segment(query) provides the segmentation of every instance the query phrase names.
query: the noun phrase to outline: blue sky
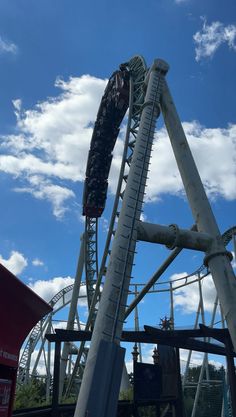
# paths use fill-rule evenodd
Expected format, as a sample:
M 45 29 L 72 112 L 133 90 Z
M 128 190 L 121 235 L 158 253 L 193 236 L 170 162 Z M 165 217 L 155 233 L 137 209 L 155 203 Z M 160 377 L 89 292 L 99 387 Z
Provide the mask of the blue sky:
M 222 232 L 235 225 L 236 173 L 236 124 L 235 113 L 236 35 L 236 5 L 234 0 L 207 2 L 203 0 L 159 0 L 143 2 L 128 1 L 112 2 L 106 1 L 44 0 L 40 2 L 21 0 L 0 0 L 0 177 L 1 195 L 0 218 L 0 256 L 3 263 L 40 294 L 48 299 L 65 284 L 71 283 L 75 272 L 81 237 L 84 226 L 81 216 L 82 189 L 88 148 L 97 110 L 107 79 L 118 66 L 136 54 L 143 55 L 149 66 L 156 57 L 164 58 L 170 65 L 167 79 L 192 150 Z M 177 223 L 181 227 L 190 227 L 193 222 L 161 118 L 158 124 L 144 213 L 146 220 L 163 224 Z M 139 243 L 134 274 L 136 282 L 146 282 L 168 253 L 165 248 Z M 142 324 L 158 324 L 161 316 L 169 313 L 167 295 L 157 299 L 151 294 L 140 307 Z M 124 128 L 121 133 L 114 155 L 107 208 L 101 221 L 99 240 L 101 255 L 112 203 L 112 198 L 119 169 Z M 174 275 L 193 272 L 202 262 L 202 254 L 185 251 L 162 278 L 168 280 Z M 194 320 L 193 307 L 188 300 L 195 300 L 196 291 L 194 287 L 176 300 L 176 318 L 179 325 L 188 325 Z M 206 305 L 212 306 L 212 283 L 207 281 L 205 293 Z M 86 312 L 83 306 L 81 318 L 85 319 Z

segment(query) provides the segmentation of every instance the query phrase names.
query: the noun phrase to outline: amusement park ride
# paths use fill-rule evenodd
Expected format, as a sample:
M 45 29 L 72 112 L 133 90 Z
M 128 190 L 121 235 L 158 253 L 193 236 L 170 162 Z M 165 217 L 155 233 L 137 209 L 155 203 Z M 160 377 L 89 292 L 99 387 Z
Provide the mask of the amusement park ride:
M 47 373 L 47 389 L 49 393 L 51 380 L 50 368 L 51 364 L 50 343 L 46 351 L 45 333 L 52 333 L 53 315 L 64 305 L 70 305 L 66 330 L 73 330 L 75 322 L 80 326 L 77 307 L 81 297 L 86 297 L 89 310 L 85 331 L 93 330 L 89 351 L 84 340 L 78 347 L 69 342 L 65 342 L 61 353 L 60 374 L 60 394 L 68 395 L 76 378 L 82 380 L 75 415 L 77 417 L 111 417 L 115 416 L 122 375 L 125 349 L 120 346 L 124 321 L 132 311 L 137 311 L 138 304 L 150 290 L 158 292 L 156 282 L 171 263 L 184 248 L 197 250 L 205 253 L 204 265 L 188 277 L 184 277 L 179 285 L 190 285 L 193 281 L 198 282 L 200 298 L 195 326 L 198 326 L 199 316 L 204 317 L 204 311 L 201 295 L 201 282 L 206 275 L 211 273 L 217 291 L 216 308 L 219 302 L 226 322 L 235 352 L 236 350 L 236 285 L 235 276 L 231 265 L 232 255 L 225 247 L 236 233 L 236 226 L 221 235 L 210 206 L 175 107 L 166 80 L 169 64 L 157 58 L 148 70 L 144 60 L 141 56 L 135 56 L 128 62 L 121 65 L 119 70 L 113 73 L 103 95 L 94 127 L 88 158 L 83 199 L 83 214 L 86 218 L 85 231 L 81 239 L 81 248 L 74 285 L 66 288 L 55 296 L 50 303 L 54 310 L 38 323 L 29 336 L 20 360 L 18 383 L 25 383 L 31 374 L 36 374 L 40 356 L 44 354 Z M 167 227 L 140 221 L 156 123 L 161 111 L 162 113 L 194 220 L 194 226 L 189 230 L 182 229 L 175 224 Z M 127 124 L 123 155 L 111 219 L 101 263 L 98 267 L 98 250 L 97 246 L 98 220 L 102 215 L 105 205 L 112 154 L 122 121 L 128 109 Z M 171 251 L 169 256 L 149 281 L 139 288 L 136 284 L 130 284 L 137 240 L 166 245 Z M 174 287 L 172 282 L 168 290 L 172 299 L 170 316 L 174 327 L 173 293 L 178 287 L 178 281 Z M 31 355 L 41 339 L 39 353 L 31 372 L 30 367 Z M 76 353 L 76 359 L 73 365 L 69 359 L 73 348 Z M 136 297 L 128 306 L 127 300 L 130 292 Z M 214 325 L 214 311 L 210 328 Z M 81 280 L 85 269 L 85 281 Z M 82 292 L 83 286 L 87 290 Z

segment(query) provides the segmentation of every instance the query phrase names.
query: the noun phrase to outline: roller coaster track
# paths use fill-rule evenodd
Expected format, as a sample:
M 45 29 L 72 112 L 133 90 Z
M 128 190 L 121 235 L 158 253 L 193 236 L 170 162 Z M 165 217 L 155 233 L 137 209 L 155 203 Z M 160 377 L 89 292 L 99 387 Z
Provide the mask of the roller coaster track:
M 86 281 L 91 281 L 87 286 L 91 291 L 88 296 L 89 302 L 90 312 L 88 320 L 88 326 L 89 326 L 94 315 L 95 307 L 99 301 L 100 297 L 100 286 L 106 271 L 107 258 L 110 252 L 112 237 L 115 233 L 115 229 L 116 219 L 119 215 L 119 205 L 121 204 L 125 190 L 125 186 L 128 176 L 128 171 L 130 166 L 137 133 L 139 127 L 141 110 L 144 98 L 144 81 L 147 69 L 144 59 L 140 56 L 136 56 L 131 59 L 127 65 L 130 73 L 129 109 L 129 111 L 122 160 L 120 170 L 114 202 L 111 218 L 106 241 L 103 255 L 96 282 L 96 286 L 94 286 L 95 282 L 94 277 L 95 277 L 98 263 L 97 256 L 97 241 L 98 237 L 97 232 L 97 219 L 91 219 L 86 216 L 86 237 L 87 247 L 91 254 L 86 256 L 88 264 L 85 269 L 92 272 L 87 275 Z M 89 262 L 91 258 L 93 262 Z
M 130 166 L 135 140 L 139 125 L 140 119 L 140 112 L 143 104 L 144 92 L 143 86 L 147 68 L 144 59 L 139 56 L 135 56 L 129 61 L 128 66 L 130 74 L 129 114 L 122 161 L 115 199 L 110 226 L 100 269 L 98 277 L 98 263 L 97 246 L 98 235 L 97 231 L 98 227 L 98 219 L 92 217 L 86 216 L 85 229 L 85 260 L 86 282 L 87 295 L 89 310 L 89 316 L 87 326 L 88 328 L 95 317 L 96 312 L 95 307 L 100 298 L 100 287 L 102 278 L 105 270 L 105 266 L 111 243 L 112 236 L 115 232 L 114 228 L 116 216 L 118 215 L 118 206 L 123 197 L 125 189 L 121 187 L 127 179 L 127 174 L 125 174 L 125 168 Z M 32 331 L 29 337 L 20 359 L 19 367 L 18 382 L 22 383 L 25 378 L 27 365 L 31 354 L 34 350 L 40 338 L 48 325 L 47 317 L 46 317 L 38 323 Z M 54 296 L 50 302 L 53 307 L 66 293 L 72 290 L 73 286 L 69 286 Z M 79 357 L 77 362 L 79 364 L 83 351 L 84 346 L 81 346 Z
M 233 236 L 236 236 L 236 226 L 234 226 L 232 227 L 225 232 L 224 232 L 222 236 L 223 240 L 225 246 L 232 240 Z
M 85 223 L 85 265 L 86 285 L 87 293 L 88 307 L 90 310 L 91 305 L 98 274 L 98 218 L 91 218 L 87 216 Z
M 86 216 L 85 227 L 85 267 L 86 285 L 89 314 L 85 330 L 88 330 L 95 320 L 97 308 L 100 298 L 102 281 L 106 273 L 108 258 L 111 251 L 112 239 L 116 232 L 116 220 L 119 215 L 125 191 L 125 187 L 128 177 L 137 135 L 139 128 L 141 112 L 143 107 L 145 91 L 145 78 L 147 74 L 147 68 L 144 59 L 139 56 L 134 56 L 126 65 L 129 75 L 129 109 L 123 154 L 112 214 L 100 268 L 98 266 L 98 217 L 94 217 Z M 37 324 L 30 334 L 20 359 L 18 381 L 20 384 L 24 381 L 29 370 L 30 357 L 39 341 L 49 329 L 52 317 L 61 307 L 55 308 L 57 303 L 61 300 L 63 306 L 71 302 L 64 297 L 73 289 L 73 284 L 62 290 L 53 297 L 49 304 L 54 308 L 53 313 L 47 316 Z M 178 280 L 182 282 L 173 288 L 175 290 L 183 286 L 191 284 L 205 277 L 209 272 L 203 264 L 197 270 L 190 274 Z M 83 341 L 80 346 L 78 354 L 70 380 L 67 389 L 67 394 L 77 373 L 85 347 Z M 232 227 L 222 235 L 225 244 L 226 246 L 236 233 L 236 227 Z M 156 289 L 164 282 L 154 284 L 152 288 L 149 292 L 156 292 L 169 291 L 165 289 L 163 290 Z M 39 358 L 39 354 L 34 367 L 33 374 L 35 372 Z M 136 287 L 141 284 L 135 284 Z M 132 290 L 129 293 L 133 295 Z
M 207 267 L 203 264 L 191 273 L 187 275 L 171 281 L 173 283 L 175 283 L 179 281 L 185 281 L 184 284 L 180 284 L 180 286 L 174 286 L 176 287 L 172 288 L 176 290 L 182 287 L 193 283 L 199 280 L 200 279 L 202 279 L 210 274 L 210 272 Z M 233 236 L 236 236 L 236 226 L 233 226 L 225 231 L 222 235 L 222 239 L 226 247 L 233 238 Z M 150 293 L 158 291 L 158 287 L 161 285 L 170 283 L 170 281 L 163 281 L 153 284 L 152 288 L 148 292 Z M 139 286 L 139 287 L 147 285 L 145 284 L 134 284 Z M 194 277 L 198 277 L 194 280 L 189 281 L 189 279 Z M 168 289 L 166 290 L 160 290 L 163 291 L 168 291 Z
M 100 290 L 102 279 L 106 271 L 107 258 L 110 252 L 112 237 L 115 233 L 115 229 L 116 219 L 119 214 L 119 206 L 122 202 L 125 190 L 125 186 L 128 176 L 128 171 L 131 163 L 133 151 L 139 126 L 142 106 L 144 99 L 144 82 L 147 71 L 146 63 L 143 58 L 139 56 L 135 56 L 126 64 L 130 74 L 129 91 L 129 111 L 122 159 L 115 198 L 108 232 L 103 255 L 98 275 L 96 269 L 98 264 L 97 257 L 97 234 L 95 231 L 95 223 L 97 228 L 97 219 L 86 217 L 86 246 L 91 253 L 86 255 L 86 271 L 90 271 L 86 275 L 87 288 L 89 288 L 90 293 L 88 294 L 89 314 L 85 330 L 88 330 L 90 326 L 94 321 L 96 316 L 97 306 L 99 302 L 101 293 Z M 86 343 L 82 342 L 79 351 L 73 372 L 68 383 L 66 396 L 72 387 L 72 382 L 77 372 L 85 344 Z M 96 284 L 94 278 L 97 274 Z M 88 259 L 89 265 L 87 263 Z
M 17 380 L 18 383 L 21 384 L 24 382 L 25 378 L 27 379 L 27 374 L 30 361 L 30 357 L 37 345 L 41 338 L 43 338 L 48 328 L 50 322 L 53 315 L 70 302 L 70 299 L 66 299 L 66 295 L 73 291 L 73 284 L 72 284 L 64 288 L 54 295 L 50 301 L 49 300 L 49 305 L 53 308 L 53 312 L 48 314 L 41 320 L 40 320 L 32 330 L 28 337 L 24 348 L 19 361 L 19 370 Z M 60 305 L 58 307 L 57 305 L 60 301 Z M 82 286 L 86 286 L 83 283 Z M 82 296 L 83 299 L 86 296 Z M 35 367 L 33 368 L 37 367 L 37 362 Z
M 112 236 L 115 234 L 116 219 L 119 215 L 119 207 L 122 203 L 125 190 L 125 183 L 127 182 L 128 172 L 132 159 L 133 151 L 140 122 L 140 117 L 144 99 L 144 81 L 147 69 L 144 60 L 140 57 L 134 57 L 129 64 L 131 76 L 130 79 L 130 93 L 129 114 L 127 124 L 126 135 L 124 144 L 124 148 L 120 171 L 114 203 L 104 252 L 99 273 L 99 279 L 105 273 L 106 269 L 107 257 L 110 253 Z
M 98 303 L 100 294 L 100 287 L 102 283 L 102 279 L 106 272 L 106 263 L 111 250 L 112 237 L 115 233 L 116 218 L 119 216 L 119 204 L 122 204 L 125 188 L 122 189 L 122 185 L 126 183 L 128 175 L 125 171 L 126 166 L 130 167 L 137 132 L 139 127 L 140 117 L 140 113 L 143 103 L 144 85 L 145 71 L 141 71 L 139 74 L 140 78 L 136 82 L 137 89 L 135 92 L 134 81 L 131 75 L 130 82 L 130 92 L 129 115 L 127 125 L 127 129 L 123 155 L 117 189 L 109 228 L 103 256 L 91 304 L 87 324 L 85 329 L 88 330 L 94 316 L 95 310 L 95 305 Z M 175 290 L 198 281 L 208 275 L 209 273 L 205 265 L 201 265 L 197 270 L 190 274 L 178 280 L 185 281 L 179 285 L 176 285 L 174 289 Z M 67 389 L 67 394 L 69 393 L 73 379 L 74 379 L 78 368 L 85 343 L 82 342 L 80 347 L 78 356 Z M 231 240 L 232 236 L 236 231 L 236 228 L 231 228 L 222 236 L 226 245 Z M 157 290 L 156 285 L 160 284 L 154 284 L 153 289 L 149 292 L 158 292 L 169 291 L 169 289 Z M 188 280 L 195 276 L 195 279 Z M 136 101 L 134 98 L 136 92 Z M 176 282 L 173 280 L 172 284 Z
M 37 370 L 37 367 L 43 347 L 45 342 L 44 335 L 47 331 L 51 331 L 48 328 L 50 325 L 53 315 L 70 303 L 71 299 L 66 296 L 73 292 L 73 284 L 66 287 L 60 291 L 51 299 L 49 303 L 53 308 L 53 312 L 46 316 L 40 321 L 36 325 L 28 336 L 26 344 L 20 358 L 19 365 L 19 369 L 17 383 L 20 384 L 26 382 L 27 377 L 27 373 L 29 373 L 28 365 L 30 362 L 31 356 L 41 339 L 41 345 L 33 368 L 32 375 L 36 374 Z M 170 291 L 170 283 L 174 292 L 175 291 L 186 286 L 191 285 L 206 277 L 209 273 L 205 265 L 201 265 L 198 269 L 189 274 L 173 280 L 162 281 L 154 284 L 148 292 L 151 293 L 161 293 Z M 222 237 L 226 247 L 236 234 L 236 225 L 223 233 Z M 137 288 L 142 288 L 146 284 L 136 283 L 131 283 L 129 293 L 132 297 L 137 295 Z M 80 357 L 83 362 L 85 361 L 84 352 L 84 348 Z M 85 288 L 85 283 L 81 283 L 81 287 Z M 80 298 L 86 298 L 85 294 L 84 296 L 80 296 Z M 79 373 L 79 366 L 77 369 Z

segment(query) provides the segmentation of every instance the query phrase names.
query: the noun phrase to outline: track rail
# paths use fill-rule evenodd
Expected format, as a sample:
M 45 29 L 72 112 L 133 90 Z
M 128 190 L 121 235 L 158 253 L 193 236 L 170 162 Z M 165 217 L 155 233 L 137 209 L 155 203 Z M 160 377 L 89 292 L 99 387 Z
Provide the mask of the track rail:
M 98 273 L 98 218 L 94 218 L 86 217 L 85 228 L 85 264 L 86 286 L 87 292 L 88 308 L 90 309 L 97 279 Z
M 84 200 L 84 214 L 86 214 L 85 231 L 85 265 L 86 285 L 89 313 L 85 330 L 93 326 L 101 293 L 101 286 L 106 272 L 108 260 L 112 245 L 112 238 L 116 232 L 116 221 L 119 216 L 121 207 L 125 192 L 137 134 L 139 129 L 141 113 L 143 108 L 145 89 L 145 78 L 147 74 L 147 68 L 144 59 L 138 55 L 125 64 L 125 73 L 129 75 L 129 109 L 123 154 L 117 188 L 107 237 L 100 267 L 98 265 L 98 220 L 105 206 L 107 186 L 107 181 L 112 155 L 112 151 L 119 132 L 119 127 L 123 118 L 122 113 L 116 113 L 116 124 L 112 126 L 110 110 L 104 105 L 108 96 L 112 107 L 114 101 L 117 110 L 119 103 L 117 99 L 117 90 L 112 83 L 111 95 L 108 87 L 102 100 L 94 130 L 86 173 Z M 50 302 L 54 309 L 52 313 L 39 322 L 32 331 L 29 336 L 20 360 L 18 382 L 22 383 L 26 378 L 29 371 L 31 355 L 41 338 L 43 344 L 43 337 L 49 327 L 52 316 L 63 307 L 56 307 L 61 299 L 64 306 L 70 302 L 66 298 L 66 294 L 73 290 L 73 284 L 62 290 L 54 296 Z M 101 192 L 103 199 L 101 203 L 97 193 L 95 197 L 95 212 L 93 206 L 89 206 L 88 190 L 93 191 L 89 182 L 93 168 L 92 161 L 96 156 L 100 161 L 96 169 L 100 172 L 97 183 L 92 181 Z M 101 145 L 97 145 L 98 133 L 104 123 L 107 129 L 112 131 L 111 145 L 105 144 L 107 155 L 104 175 L 100 173 L 103 161 L 101 157 L 103 151 Z M 178 279 L 179 283 L 171 289 L 175 290 L 204 278 L 210 273 L 205 266 L 201 265 L 196 271 L 184 277 Z M 68 387 L 70 387 L 79 367 L 85 346 L 81 343 L 70 381 Z M 236 234 L 236 227 L 232 227 L 222 235 L 225 246 Z M 153 284 L 149 292 L 159 292 L 168 291 L 168 289 L 159 289 L 165 282 Z M 130 289 L 129 294 L 137 294 L 136 289 L 143 284 L 132 284 L 136 287 L 134 292 Z M 109 127 L 107 123 L 106 116 L 109 118 Z M 128 251 L 132 251 L 131 244 Z M 172 285 L 177 281 L 171 281 Z
M 144 99 L 144 82 L 147 70 L 146 64 L 144 60 L 141 56 L 134 56 L 126 65 L 130 75 L 129 80 L 129 111 L 122 159 L 120 171 L 115 198 L 107 237 L 103 255 L 97 278 L 96 285 L 94 285 L 94 278 L 96 274 L 95 269 L 93 272 L 93 280 L 92 285 L 87 284 L 91 289 L 88 299 L 89 299 L 90 304 L 89 313 L 85 330 L 88 330 L 94 322 L 101 293 L 100 289 L 102 284 L 102 279 L 106 272 L 107 259 L 111 249 L 112 238 L 115 233 L 116 218 L 119 216 L 119 206 L 121 205 L 125 190 L 125 185 L 127 181 L 129 168 L 131 163 L 133 152 L 140 121 L 141 111 Z M 81 342 L 78 355 L 75 364 L 72 374 L 69 380 L 66 392 L 66 395 L 68 395 L 72 386 L 73 381 L 79 368 L 81 357 L 85 346 L 85 342 Z M 98 237 L 96 233 L 93 236 L 94 241 L 90 243 L 93 248 L 93 253 L 95 256 L 95 247 L 97 247 L 97 241 Z M 89 237 L 87 233 L 88 228 L 86 227 L 87 241 Z M 86 281 L 90 278 L 88 275 Z M 95 221 L 94 217 L 91 221 Z M 90 302 L 91 298 L 92 293 L 92 301 Z
M 102 283 L 102 280 L 106 272 L 107 263 L 108 257 L 111 251 L 112 238 L 115 234 L 116 220 L 118 218 L 125 190 L 125 185 L 127 181 L 129 169 L 131 162 L 137 134 L 140 122 L 141 109 L 143 104 L 144 96 L 144 82 L 147 69 L 144 59 L 140 56 L 136 56 L 129 61 L 128 66 L 130 73 L 129 109 L 124 146 L 120 170 L 114 202 L 106 241 L 100 267 L 91 305 L 90 306 L 90 311 L 88 319 L 88 325 L 90 325 L 92 317 L 94 316 L 94 310 L 100 298 L 100 287 Z M 97 235 L 96 237 L 96 243 L 97 241 Z
M 29 376 L 29 367 L 31 360 L 31 356 L 41 339 L 41 346 L 35 362 L 34 368 L 32 374 L 36 374 L 37 366 L 40 359 L 45 341 L 44 334 L 49 330 L 48 327 L 54 315 L 68 304 L 70 303 L 70 298 L 66 296 L 71 293 L 74 285 L 72 284 L 63 289 L 53 296 L 49 303 L 53 308 L 53 312 L 46 316 L 40 321 L 38 322 L 29 335 L 19 361 L 19 368 L 17 382 L 19 384 L 26 383 Z M 172 283 L 172 290 L 174 291 L 197 282 L 209 275 L 209 272 L 205 265 L 201 265 L 198 269 L 187 275 L 171 281 L 162 281 L 154 284 L 148 293 L 155 293 L 170 292 L 170 286 Z M 234 226 L 222 233 L 222 237 L 226 247 L 236 234 L 236 226 Z M 147 284 L 137 283 L 130 283 L 129 295 L 133 295 L 137 296 L 137 289 L 145 286 Z M 82 358 L 83 356 L 84 345 L 79 350 L 78 357 Z M 82 282 L 81 287 L 83 288 L 87 285 Z M 84 299 L 86 295 L 78 297 Z M 74 367 L 76 370 L 76 361 Z M 162 287 L 166 285 L 166 289 Z M 88 326 L 84 327 L 88 329 Z
M 66 299 L 66 295 L 73 291 L 73 283 L 61 290 L 53 296 L 49 303 L 53 308 L 53 312 L 48 314 L 41 320 L 35 326 L 30 333 L 28 337 L 22 353 L 19 361 L 17 383 L 21 384 L 27 381 L 29 374 L 31 355 L 34 351 L 39 341 L 43 338 L 50 321 L 53 315 L 57 313 L 63 307 L 70 302 L 70 299 Z M 82 284 L 83 288 L 86 284 Z M 58 303 L 62 304 L 58 306 Z M 84 298 L 85 296 L 80 297 Z

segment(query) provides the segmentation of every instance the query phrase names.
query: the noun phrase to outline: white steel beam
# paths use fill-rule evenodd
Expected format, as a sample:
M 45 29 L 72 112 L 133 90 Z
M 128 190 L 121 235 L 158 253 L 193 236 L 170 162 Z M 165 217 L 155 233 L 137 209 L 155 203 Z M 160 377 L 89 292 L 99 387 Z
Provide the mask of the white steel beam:
M 118 397 L 117 383 L 119 388 L 121 375 L 114 375 L 114 370 L 108 359 L 117 353 L 117 359 L 121 354 L 119 346 L 123 325 L 135 250 L 137 222 L 140 218 L 154 133 L 156 120 L 160 113 L 159 102 L 162 86 L 163 73 L 167 72 L 168 67 L 162 60 L 156 60 L 148 74 L 147 89 L 134 151 L 116 232 L 113 244 L 105 281 L 94 329 L 84 374 L 74 417 L 84 417 L 88 415 L 95 417 L 115 417 Z M 102 358 L 101 350 L 102 346 L 110 351 L 110 356 Z M 104 365 L 102 371 L 98 366 L 98 361 L 104 358 Z M 113 411 L 111 412 L 112 407 L 107 403 L 110 396 L 113 401 Z
M 236 280 L 231 264 L 232 254 L 226 251 L 221 235 L 209 202 L 184 132 L 172 98 L 165 80 L 161 101 L 161 109 L 179 170 L 190 206 L 199 232 L 208 233 L 213 239 L 212 243 L 206 252 L 205 263 L 210 269 L 228 327 L 235 351 L 236 349 Z
M 176 247 L 186 248 L 189 249 L 193 249 L 206 252 L 211 244 L 212 240 L 211 236 L 208 234 L 184 229 L 180 229 L 177 225 L 173 224 L 169 226 L 165 226 L 144 222 L 139 222 L 137 232 L 138 230 L 137 236 L 138 240 L 150 242 L 154 243 L 165 244 L 169 249 L 173 249 Z

